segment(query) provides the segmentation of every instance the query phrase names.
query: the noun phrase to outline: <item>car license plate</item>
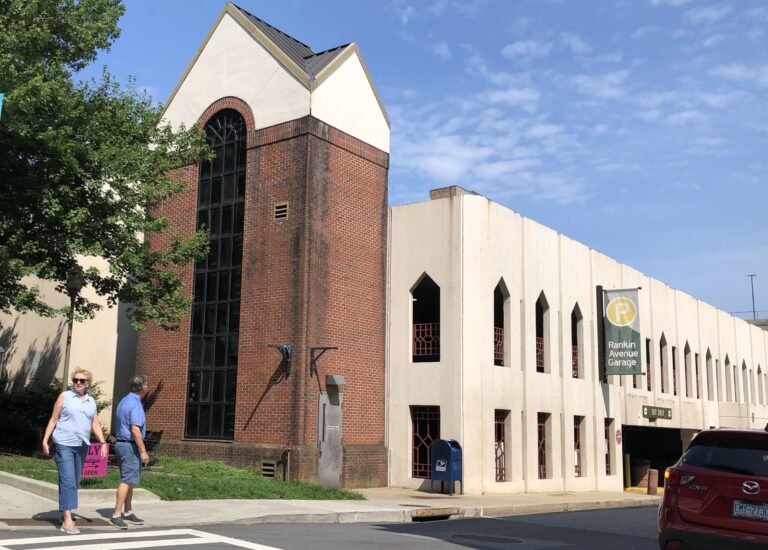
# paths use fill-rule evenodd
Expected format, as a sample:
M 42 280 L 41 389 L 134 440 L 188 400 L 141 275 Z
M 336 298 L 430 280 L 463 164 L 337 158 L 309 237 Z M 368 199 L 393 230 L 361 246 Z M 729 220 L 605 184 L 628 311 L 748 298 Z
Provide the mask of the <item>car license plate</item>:
M 747 501 L 735 500 L 733 503 L 733 517 L 762 520 L 768 522 L 768 504 L 764 503 L 751 502 Z

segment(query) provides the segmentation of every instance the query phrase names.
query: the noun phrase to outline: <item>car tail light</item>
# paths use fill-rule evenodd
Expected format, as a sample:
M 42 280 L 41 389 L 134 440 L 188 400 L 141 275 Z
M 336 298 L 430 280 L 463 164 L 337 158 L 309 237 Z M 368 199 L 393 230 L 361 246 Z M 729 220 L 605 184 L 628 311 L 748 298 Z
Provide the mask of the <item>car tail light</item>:
M 683 547 L 682 546 L 682 541 L 678 540 L 668 540 L 665 546 L 665 550 L 678 550 Z
M 687 486 L 694 480 L 696 476 L 682 473 L 679 469 L 673 467 L 666 469 L 664 476 L 666 485 L 670 487 L 678 486 Z

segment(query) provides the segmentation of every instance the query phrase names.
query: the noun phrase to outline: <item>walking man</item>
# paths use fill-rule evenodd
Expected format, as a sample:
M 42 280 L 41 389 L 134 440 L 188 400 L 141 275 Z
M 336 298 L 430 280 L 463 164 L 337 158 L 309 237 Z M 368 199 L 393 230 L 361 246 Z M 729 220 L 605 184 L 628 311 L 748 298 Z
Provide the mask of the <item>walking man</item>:
M 116 439 L 115 450 L 119 465 L 121 481 L 117 490 L 115 508 L 110 522 L 120 529 L 127 529 L 127 522 L 137 525 L 141 525 L 145 522 L 136 516 L 132 509 L 133 486 L 140 482 L 141 465 L 148 465 L 149 459 L 144 442 L 146 435 L 146 419 L 142 403 L 142 399 L 148 391 L 147 380 L 144 375 L 133 376 L 130 382 L 130 392 L 119 402 L 116 413 Z

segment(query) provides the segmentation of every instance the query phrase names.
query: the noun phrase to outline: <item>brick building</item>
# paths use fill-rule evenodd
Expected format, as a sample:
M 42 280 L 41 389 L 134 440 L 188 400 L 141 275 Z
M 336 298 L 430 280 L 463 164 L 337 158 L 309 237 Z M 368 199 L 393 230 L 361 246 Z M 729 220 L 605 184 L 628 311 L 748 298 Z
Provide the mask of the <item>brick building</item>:
M 202 224 L 210 231 L 210 255 L 183 272 L 194 306 L 177 333 L 151 328 L 138 337 L 137 371 L 149 375 L 154 391 L 148 401 L 148 425 L 162 432 L 163 451 L 248 465 L 280 478 L 315 480 L 327 485 L 362 486 L 386 485 L 388 468 L 385 441 L 385 332 L 388 152 L 390 124 L 355 43 L 318 53 L 232 4 L 226 5 L 169 99 L 164 117 L 174 125 L 201 124 L 218 156 L 212 161 L 177 169 L 175 177 L 187 184 L 185 191 L 162 208 L 171 228 L 164 238 L 186 237 Z

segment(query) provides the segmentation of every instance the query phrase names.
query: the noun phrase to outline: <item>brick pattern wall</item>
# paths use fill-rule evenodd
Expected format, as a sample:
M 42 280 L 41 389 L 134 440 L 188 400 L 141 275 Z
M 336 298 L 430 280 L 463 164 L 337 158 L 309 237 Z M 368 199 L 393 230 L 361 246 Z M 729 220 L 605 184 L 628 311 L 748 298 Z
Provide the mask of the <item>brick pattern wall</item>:
M 187 370 L 189 344 L 190 312 L 180 320 L 179 331 L 165 331 L 153 325 L 139 335 L 137 347 L 137 372 L 148 375 L 150 391 L 145 401 L 146 414 L 152 421 L 149 425 L 150 430 L 162 430 L 164 439 L 177 439 L 182 438 L 186 411 Z M 194 233 L 196 220 L 198 166 L 189 166 L 172 171 L 171 177 L 187 186 L 171 201 L 166 202 L 157 214 L 168 218 L 168 231 L 161 236 L 153 235 L 149 243 L 152 248 L 167 248 L 174 237 L 188 238 Z M 182 270 L 187 295 L 191 295 L 193 266 L 191 264 Z
M 275 464 L 275 479 L 292 479 L 315 480 L 317 476 L 318 450 L 314 447 L 302 446 L 269 445 L 248 443 L 208 441 L 172 440 L 160 443 L 157 451 L 165 455 L 176 456 L 204 460 L 218 460 L 232 465 L 251 468 L 261 473 L 264 462 L 271 462 Z M 361 487 L 371 485 L 355 485 Z
M 382 487 L 388 484 L 388 458 L 387 449 L 382 445 L 346 445 L 344 449 L 344 454 L 341 484 L 347 488 Z
M 290 478 L 316 480 L 317 457 L 316 424 L 317 392 L 324 389 L 325 374 L 341 374 L 347 379 L 343 409 L 343 452 L 342 483 L 349 486 L 386 485 L 387 455 L 384 446 L 384 367 L 387 185 L 388 155 L 309 116 L 262 130 L 252 131 L 253 117 L 238 98 L 225 98 L 209 107 L 201 118 L 202 123 L 222 108 L 233 108 L 242 113 L 249 128 L 246 184 L 242 290 L 235 433 L 233 442 L 185 441 L 183 437 L 188 364 L 189 318 L 183 318 L 180 331 L 168 334 L 153 326 L 139 337 L 139 371 L 147 374 L 154 389 L 147 410 L 149 428 L 164 431 L 162 451 L 211 458 L 259 467 L 262 460 L 290 451 Z M 173 234 L 188 235 L 194 230 L 197 184 L 197 166 L 177 170 L 172 176 L 187 184 L 187 189 L 163 208 Z M 326 353 L 318 362 L 319 377 L 308 376 L 309 346 L 336 345 L 340 349 Z M 292 367 L 289 373 L 277 350 L 267 346 L 281 343 L 293 345 Z M 288 202 L 288 219 L 274 220 L 274 204 Z M 183 271 L 191 293 L 191 266 Z M 151 244 L 166 244 L 170 236 Z

